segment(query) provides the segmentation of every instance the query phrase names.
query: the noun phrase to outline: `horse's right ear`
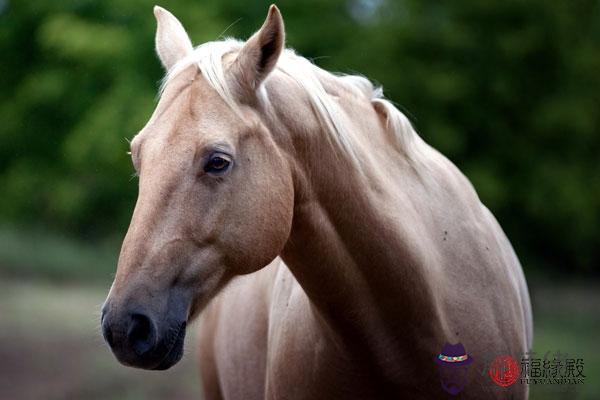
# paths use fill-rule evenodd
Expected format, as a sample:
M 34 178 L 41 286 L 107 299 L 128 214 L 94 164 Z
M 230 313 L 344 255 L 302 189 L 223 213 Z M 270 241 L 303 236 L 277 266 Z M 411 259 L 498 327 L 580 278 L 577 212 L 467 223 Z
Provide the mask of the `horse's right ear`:
M 155 5 L 154 10 L 154 14 L 157 20 L 157 27 L 155 41 L 157 54 L 167 72 L 180 60 L 189 54 L 193 51 L 193 47 L 188 35 L 180 22 L 175 16 L 165 9 Z

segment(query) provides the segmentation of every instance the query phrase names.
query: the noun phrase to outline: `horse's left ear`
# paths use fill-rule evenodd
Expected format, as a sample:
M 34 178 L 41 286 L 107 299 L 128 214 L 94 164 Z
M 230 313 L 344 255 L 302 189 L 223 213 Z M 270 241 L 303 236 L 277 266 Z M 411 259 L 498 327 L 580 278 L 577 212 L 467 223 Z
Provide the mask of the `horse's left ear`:
M 274 68 L 281 53 L 284 47 L 285 35 L 283 19 L 279 10 L 275 5 L 271 5 L 268 12 L 266 19 L 262 26 L 245 44 L 239 52 L 237 58 L 232 66 L 240 84 L 247 86 L 250 90 L 255 90 Z
M 155 5 L 154 12 L 157 22 L 157 27 L 155 41 L 156 51 L 165 69 L 169 71 L 178 61 L 186 56 L 193 51 L 193 47 L 188 35 L 182 25 L 176 17 L 164 8 Z

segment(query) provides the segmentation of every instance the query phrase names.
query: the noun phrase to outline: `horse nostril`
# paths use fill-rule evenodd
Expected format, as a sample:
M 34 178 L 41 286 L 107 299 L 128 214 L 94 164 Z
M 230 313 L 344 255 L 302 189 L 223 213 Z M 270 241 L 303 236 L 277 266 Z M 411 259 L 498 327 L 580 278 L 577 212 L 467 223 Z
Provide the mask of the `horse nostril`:
M 127 336 L 129 342 L 138 356 L 148 352 L 155 346 L 156 336 L 156 332 L 153 324 L 149 317 L 143 314 L 132 314 Z

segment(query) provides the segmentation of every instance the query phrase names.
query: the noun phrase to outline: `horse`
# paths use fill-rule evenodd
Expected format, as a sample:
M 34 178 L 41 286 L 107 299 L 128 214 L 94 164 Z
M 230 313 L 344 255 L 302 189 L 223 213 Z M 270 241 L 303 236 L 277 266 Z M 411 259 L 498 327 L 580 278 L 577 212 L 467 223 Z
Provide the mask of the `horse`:
M 133 165 L 139 177 L 139 194 L 119 257 L 116 275 L 102 310 L 101 325 L 105 340 L 123 365 L 153 370 L 169 369 L 182 358 L 187 323 L 201 315 L 199 342 L 200 371 L 207 399 L 291 399 L 448 398 L 438 364 L 457 361 L 468 367 L 466 384 L 458 388 L 463 399 L 528 398 L 527 386 L 519 383 L 502 389 L 474 366 L 500 355 L 518 357 L 532 347 L 532 314 L 526 280 L 515 251 L 491 212 L 483 205 L 470 182 L 453 163 L 422 140 L 406 117 L 367 78 L 327 72 L 286 47 L 284 24 L 279 9 L 272 4 L 262 27 L 245 42 L 227 38 L 194 47 L 179 20 L 165 9 L 156 6 L 156 52 L 166 71 L 155 112 L 130 144 Z M 465 351 L 456 357 L 441 350 L 458 347 Z

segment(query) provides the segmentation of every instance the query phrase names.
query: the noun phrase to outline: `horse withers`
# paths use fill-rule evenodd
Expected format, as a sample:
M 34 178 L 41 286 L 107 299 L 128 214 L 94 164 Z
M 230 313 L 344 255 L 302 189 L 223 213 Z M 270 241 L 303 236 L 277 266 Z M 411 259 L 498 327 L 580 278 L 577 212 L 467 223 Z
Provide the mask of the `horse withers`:
M 336 75 L 326 72 L 284 46 L 284 23 L 278 8 L 271 6 L 263 26 L 246 42 L 229 39 L 193 46 L 180 22 L 167 11 L 157 6 L 156 51 L 167 72 L 156 109 L 144 129 L 131 141 L 132 160 L 139 177 L 139 196 L 119 259 L 116 276 L 102 312 L 102 332 L 120 363 L 147 369 L 168 369 L 182 358 L 186 325 L 200 313 L 200 364 L 206 395 L 209 399 L 411 398 L 426 399 L 448 396 L 438 370 L 442 362 L 460 362 L 464 370 L 491 357 L 522 354 L 532 347 L 532 321 L 528 291 L 520 263 L 497 221 L 480 200 L 466 177 L 449 160 L 421 140 L 407 119 L 368 80 L 360 76 Z M 502 389 L 473 369 L 460 391 L 463 399 L 528 398 L 527 386 L 518 384 Z M 441 349 L 464 349 L 465 355 L 444 355 Z

